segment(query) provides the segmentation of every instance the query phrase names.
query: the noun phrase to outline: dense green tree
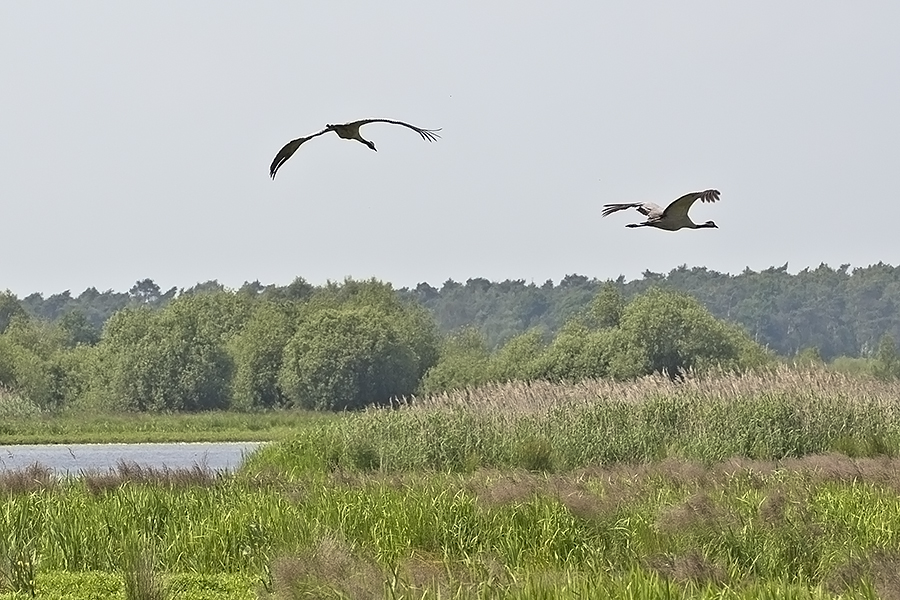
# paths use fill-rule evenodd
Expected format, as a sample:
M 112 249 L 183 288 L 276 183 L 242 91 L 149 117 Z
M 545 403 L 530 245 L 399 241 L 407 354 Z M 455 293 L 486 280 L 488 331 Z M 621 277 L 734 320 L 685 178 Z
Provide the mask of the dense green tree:
M 84 290 L 66 310 L 71 311 L 76 310 L 82 312 L 93 327 L 101 332 L 105 323 L 111 315 L 133 302 L 128 294 L 109 291 L 101 293 L 95 288 L 91 287 Z
M 91 397 L 90 405 L 118 405 L 157 410 L 233 405 L 246 409 L 280 406 L 292 402 L 280 384 L 286 348 L 301 324 L 312 322 L 321 311 L 374 310 L 411 355 L 420 390 L 432 391 L 495 380 L 530 379 L 575 380 L 586 377 L 632 377 L 662 369 L 674 375 L 686 369 L 742 368 L 769 363 L 772 351 L 802 362 L 815 347 L 824 362 L 843 354 L 842 366 L 883 375 L 893 372 L 884 336 L 900 339 L 900 268 L 880 263 L 862 268 L 820 266 L 790 275 L 786 265 L 732 275 L 684 265 L 665 274 L 646 271 L 641 279 L 603 282 L 576 274 L 538 285 L 520 280 L 493 282 L 479 276 L 460 283 L 448 280 L 438 289 L 423 282 L 410 291 L 376 280 L 332 282 L 314 287 L 300 277 L 283 287 L 252 282 L 233 293 L 214 280 L 199 284 L 178 294 L 175 287 L 164 293 L 150 278 L 137 282 L 127 294 L 88 288 L 76 297 L 67 290 L 45 298 L 37 292 L 19 300 L 9 292 L 0 294 L 0 384 L 16 387 L 42 407 L 59 407 L 80 396 Z M 441 343 L 439 331 L 457 331 Z M 681 292 L 700 301 L 690 305 Z M 206 384 L 215 373 L 219 384 Z M 651 311 L 641 305 L 660 304 Z M 104 327 L 99 344 L 96 331 Z
M 900 266 L 894 267 L 881 263 L 864 268 L 855 269 L 846 286 L 848 317 L 854 325 L 857 343 L 858 352 L 865 357 L 875 352 L 882 336 L 886 334 L 891 335 L 895 340 L 900 338 Z M 841 354 L 852 355 L 857 353 L 841 348 Z M 835 289 L 832 293 L 840 291 Z
M 160 287 L 151 279 L 147 278 L 146 279 L 137 281 L 129 290 L 129 294 L 134 301 L 139 304 L 147 304 L 152 305 L 157 303 L 162 295 Z
M 0 387 L 11 389 L 15 386 L 16 374 L 15 368 L 16 360 L 16 348 L 10 342 L 8 338 L 0 334 Z
M 587 379 L 608 377 L 610 371 L 610 365 L 615 349 L 615 329 L 592 329 L 581 323 L 577 317 L 564 326 L 538 360 L 537 370 L 541 379 L 564 382 L 574 382 Z
M 98 292 L 95 288 L 89 287 L 77 297 L 72 297 L 68 291 L 59 294 L 55 294 L 46 299 L 39 293 L 33 293 L 22 300 L 22 306 L 30 316 L 49 321 L 53 321 L 74 310 L 81 311 L 96 330 L 101 329 L 110 316 L 117 311 L 135 302 L 128 293 L 117 293 L 112 291 Z
M 891 379 L 900 377 L 900 354 L 892 336 L 885 334 L 880 341 L 877 352 L 875 356 L 874 374 L 878 377 L 884 379 Z
M 263 301 L 255 306 L 251 315 L 239 333 L 234 336 L 228 344 L 229 352 L 234 362 L 235 371 L 232 386 L 232 405 L 236 408 L 244 410 L 281 407 L 289 401 L 278 384 L 278 375 L 281 370 L 285 346 L 295 333 L 296 310 L 291 306 L 269 301 Z
M 628 378 L 661 371 L 673 378 L 681 377 L 687 370 L 715 367 L 740 368 L 742 347 L 735 338 L 735 332 L 711 315 L 700 302 L 683 293 L 652 289 L 632 300 L 625 308 L 617 332 L 616 347 L 611 364 L 611 375 L 620 378 Z
M 494 284 L 483 278 L 473 278 L 463 285 L 448 279 L 439 292 L 428 284 L 421 284 L 414 290 L 401 290 L 399 294 L 429 308 L 445 332 L 454 331 L 469 325 L 477 326 L 486 336 L 489 348 L 495 348 L 508 339 L 534 326 L 546 328 L 545 320 L 548 307 L 545 291 L 532 284 L 527 284 L 522 280 L 507 280 Z
M 438 298 L 439 294 L 438 290 L 425 282 L 421 282 L 416 287 L 413 293 L 417 300 L 426 302 Z
M 92 408 L 103 410 L 149 410 L 153 393 L 149 373 L 142 373 L 142 367 L 149 364 L 150 357 L 147 343 L 153 323 L 157 316 L 148 306 L 132 306 L 118 311 L 106 322 L 97 349 L 97 367 L 91 385 L 92 394 L 89 403 Z
M 426 307 L 435 318 L 441 331 L 448 332 L 472 325 L 484 333 L 488 349 L 496 349 L 512 337 L 535 327 L 553 336 L 570 318 L 583 312 L 603 285 L 613 285 L 627 301 L 654 287 L 688 293 L 698 299 L 713 315 L 743 327 L 755 341 L 783 356 L 793 356 L 805 347 L 816 346 L 826 361 L 840 355 L 872 357 L 882 335 L 889 334 L 900 340 L 900 268 L 881 263 L 851 270 L 847 264 L 834 268 L 823 265 L 790 275 L 787 264 L 758 271 L 747 269 L 736 275 L 715 272 L 702 267 L 680 266 L 666 274 L 646 271 L 641 278 L 627 282 L 621 277 L 607 283 L 577 274 L 566 275 L 556 286 L 549 280 L 540 286 L 520 280 L 508 280 L 496 283 L 476 276 L 463 283 L 448 280 L 438 289 L 422 281 L 415 289 L 390 290 L 392 294 Z M 159 299 L 152 307 L 161 308 L 174 298 L 175 287 L 163 294 L 152 280 L 137 281 L 132 294 L 88 289 L 75 298 L 67 291 L 46 298 L 34 293 L 21 300 L 21 305 L 30 316 L 53 321 L 73 310 L 80 310 L 97 329 L 116 311 L 141 299 Z M 339 302 L 373 283 L 369 282 L 330 283 L 316 288 L 299 278 L 287 286 L 246 284 L 238 295 L 282 301 L 328 296 Z M 203 291 L 225 291 L 219 283 L 212 280 L 184 291 L 183 296 Z
M 437 362 L 440 337 L 433 317 L 425 308 L 398 295 L 389 283 L 384 283 L 374 279 L 363 281 L 348 279 L 340 284 L 330 282 L 308 297 L 304 306 L 304 311 L 309 314 L 323 308 L 349 307 L 354 308 L 371 308 L 379 311 L 390 317 L 394 327 L 403 340 L 415 354 L 417 378 L 421 378 L 428 369 Z
M 223 291 L 210 290 L 196 292 L 180 296 L 167 305 L 161 313 L 165 315 L 184 315 L 187 321 L 213 338 L 223 341 L 238 333 L 252 313 L 253 301 L 245 296 Z
M 41 409 L 57 409 L 65 403 L 67 391 L 66 386 L 67 375 L 63 364 L 64 336 L 58 328 L 48 323 L 24 318 L 15 318 L 0 337 L 0 384 L 15 391 Z
M 489 367 L 489 378 L 494 381 L 532 381 L 542 377 L 542 358 L 545 348 L 544 333 L 539 329 L 535 328 L 510 339 L 494 353 L 490 360 Z
M 551 304 L 547 316 L 551 331 L 559 331 L 564 324 L 584 310 L 593 298 L 600 285 L 598 281 L 576 274 L 569 274 L 564 277 L 553 291 L 556 301 Z
M 237 290 L 237 294 L 247 296 L 251 298 L 257 298 L 266 288 L 259 280 L 255 280 L 252 282 L 246 282 Z
M 80 345 L 87 345 L 92 346 L 99 342 L 101 332 L 92 324 L 88 320 L 84 313 L 79 310 L 71 310 L 60 318 L 58 325 L 64 336 L 67 347 L 74 347 Z
M 625 282 L 623 277 L 605 283 L 579 275 L 569 275 L 555 286 L 550 281 L 541 286 L 506 287 L 477 279 L 466 286 L 448 280 L 439 291 L 420 283 L 416 291 L 400 290 L 432 310 L 442 330 L 449 331 L 468 325 L 475 326 L 485 334 L 489 348 L 495 348 L 508 338 L 532 327 L 541 327 L 553 335 L 574 315 L 582 313 L 602 285 L 615 285 L 625 301 L 644 293 L 651 287 L 686 292 L 698 299 L 714 316 L 742 326 L 756 342 L 784 356 L 792 356 L 804 347 L 817 346 L 826 361 L 839 355 L 871 356 L 884 332 L 900 338 L 900 267 L 879 264 L 849 271 L 849 265 L 841 265 L 836 270 L 824 265 L 790 275 L 787 264 L 756 272 L 748 269 L 737 275 L 720 273 L 701 267 L 679 267 L 666 274 L 646 271 L 641 279 Z M 529 304 L 529 309 L 517 304 L 516 299 L 540 293 L 540 302 Z M 529 310 L 527 323 L 522 317 Z
M 426 373 L 419 388 L 423 394 L 434 393 L 442 391 L 479 385 L 490 380 L 491 357 L 482 334 L 474 328 L 465 328 L 447 337 L 441 347 L 439 359 Z
M 627 379 L 661 371 L 676 379 L 689 370 L 700 372 L 714 368 L 732 370 L 758 367 L 771 363 L 771 356 L 739 327 L 716 319 L 696 300 L 684 294 L 657 289 L 647 290 L 625 305 L 615 283 L 602 287 L 585 310 L 570 319 L 548 345 L 544 345 L 544 335 L 538 328 L 513 338 L 490 356 L 481 333 L 471 327 L 448 339 L 438 363 L 427 375 L 422 385 L 423 391 L 430 393 L 493 381 L 523 380 L 578 381 L 590 378 L 613 377 Z
M 279 387 L 294 406 L 318 410 L 334 410 L 357 409 L 372 404 L 384 404 L 394 397 L 411 395 L 416 389 L 418 365 L 416 353 L 403 337 L 392 316 L 376 308 L 344 306 L 340 308 L 325 308 L 317 310 L 299 322 L 294 334 L 285 347 L 283 361 L 278 379 Z
M 736 350 L 737 361 L 704 360 L 702 366 L 707 367 L 712 363 L 716 366 L 728 370 L 748 370 L 763 367 L 769 367 L 775 362 L 775 355 L 752 339 L 742 327 L 736 324 L 720 320 L 720 325 L 729 342 L 730 346 Z
M 27 318 L 27 314 L 18 299 L 8 290 L 0 294 L 0 335 L 4 332 L 10 324 L 14 318 Z
M 109 322 L 102 340 L 102 358 L 107 375 L 106 390 L 109 405 L 120 408 L 156 411 L 203 410 L 227 407 L 229 399 L 228 390 L 232 364 L 225 347 L 226 334 L 233 330 L 236 310 L 233 301 L 204 294 L 180 298 L 159 312 L 146 309 L 126 309 L 116 314 Z
M 224 285 L 214 279 L 198 283 L 192 287 L 181 290 L 179 296 L 189 296 L 199 294 L 208 294 L 206 293 L 219 294 L 227 291 Z
M 65 313 L 72 304 L 74 300 L 71 295 L 69 289 L 61 293 L 52 295 L 43 302 L 43 317 L 51 321 L 55 320 Z
M 292 300 L 306 300 L 312 295 L 315 290 L 314 286 L 310 285 L 303 277 L 296 277 L 290 284 L 283 289 L 283 295 L 285 299 Z
M 625 301 L 618 287 L 611 282 L 607 282 L 600 289 L 588 305 L 582 316 L 582 320 L 587 327 L 594 329 L 611 328 L 618 327 L 625 305 Z
M 812 366 L 822 366 L 824 363 L 820 352 L 818 348 L 814 346 L 801 349 L 794 357 L 793 360 L 794 364 L 807 367 Z

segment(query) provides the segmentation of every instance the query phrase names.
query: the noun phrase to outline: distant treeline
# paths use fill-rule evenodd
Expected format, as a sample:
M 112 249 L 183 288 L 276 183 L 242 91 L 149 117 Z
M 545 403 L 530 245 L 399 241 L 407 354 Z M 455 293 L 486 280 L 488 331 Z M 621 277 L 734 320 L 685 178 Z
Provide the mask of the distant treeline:
M 641 291 L 620 281 L 601 285 L 572 275 L 559 285 L 540 288 L 518 284 L 445 284 L 443 290 L 394 290 L 391 285 L 373 279 L 312 286 L 300 279 L 285 287 L 250 284 L 231 292 L 212 282 L 187 290 L 162 292 L 149 279 L 138 283 L 99 329 L 84 308 L 60 309 L 53 320 L 32 316 L 34 296 L 22 302 L 10 293 L 0 293 L 0 428 L 4 418 L 66 408 L 79 410 L 192 411 L 212 409 L 253 410 L 286 407 L 326 410 L 355 409 L 401 397 L 506 381 L 539 381 L 571 382 L 597 378 L 630 379 L 657 372 L 681 379 L 687 372 L 740 371 L 773 365 L 777 359 L 739 325 L 717 318 L 692 295 L 657 285 Z M 556 303 L 542 311 L 558 320 L 546 326 L 538 319 L 521 323 L 497 346 L 476 326 L 452 323 L 453 333 L 442 332 L 435 315 L 478 288 L 480 295 L 509 301 L 539 290 Z M 893 339 L 884 334 L 872 359 L 849 359 L 855 369 L 886 377 L 900 376 L 900 362 Z M 803 351 L 802 360 L 821 361 L 817 351 Z M 777 269 L 761 278 L 790 277 Z M 818 301 L 828 304 L 824 289 Z
M 813 270 L 805 269 L 794 275 L 787 272 L 788 264 L 756 272 L 748 269 L 736 276 L 700 267 L 680 267 L 665 274 L 645 271 L 641 279 L 626 282 L 623 277 L 607 282 L 571 274 L 555 285 L 550 280 L 539 286 L 519 279 L 496 283 L 479 278 L 460 283 L 449 280 L 438 289 L 422 282 L 413 290 L 400 290 L 431 310 L 442 330 L 451 331 L 463 326 L 472 326 L 483 332 L 490 347 L 497 347 L 512 336 L 535 326 L 553 334 L 574 314 L 583 309 L 605 283 L 612 283 L 627 300 L 653 287 L 684 292 L 696 298 L 716 317 L 742 326 L 755 341 L 782 356 L 793 356 L 803 349 L 815 348 L 823 358 L 872 356 L 885 333 L 900 341 L 900 268 L 880 263 L 850 271 L 847 264 L 835 269 L 823 264 Z
M 698 267 L 680 267 L 665 274 L 646 271 L 641 279 L 626 282 L 623 276 L 606 282 L 573 273 L 556 284 L 549 280 L 540 285 L 519 280 L 496 282 L 474 277 L 463 283 L 448 280 L 438 288 L 426 283 L 396 291 L 402 298 L 416 300 L 433 314 L 440 330 L 447 333 L 469 326 L 481 332 L 489 348 L 495 348 L 519 334 L 535 327 L 552 337 L 568 319 L 585 308 L 604 283 L 612 283 L 626 300 L 653 287 L 686 292 L 700 301 L 715 317 L 741 325 L 754 340 L 781 356 L 793 356 L 803 349 L 815 348 L 823 358 L 872 356 L 877 349 L 879 340 L 886 334 L 900 340 L 900 268 L 881 263 L 851 270 L 845 264 L 834 270 L 825 264 L 790 275 L 785 265 L 756 272 L 748 269 L 735 276 Z M 36 293 L 21 299 L 22 307 L 32 316 L 53 322 L 74 311 L 81 314 L 98 333 L 108 318 L 127 305 L 161 308 L 177 296 L 226 289 L 216 281 L 208 281 L 187 289 L 162 291 L 151 278 L 137 282 L 128 292 L 101 291 L 91 288 L 74 297 L 67 291 L 46 297 Z M 303 297 L 314 288 L 300 277 L 288 286 L 264 285 L 258 282 L 246 283 L 236 291 L 237 295 L 270 299 Z

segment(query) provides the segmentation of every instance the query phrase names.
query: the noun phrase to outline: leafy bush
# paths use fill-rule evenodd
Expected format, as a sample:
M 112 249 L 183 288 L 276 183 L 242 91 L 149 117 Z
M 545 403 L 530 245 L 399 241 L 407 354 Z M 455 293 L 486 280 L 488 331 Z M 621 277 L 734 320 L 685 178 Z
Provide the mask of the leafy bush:
M 452 389 L 457 389 L 481 384 L 491 379 L 490 368 L 490 355 L 485 345 L 483 335 L 473 328 L 465 328 L 447 337 L 442 345 L 438 361 L 425 375 L 420 387 L 421 393 L 434 393 Z
M 293 336 L 284 348 L 284 358 L 278 378 L 279 387 L 294 406 L 310 409 L 327 410 L 357 409 L 373 403 L 382 404 L 394 397 L 413 394 L 418 382 L 418 357 L 390 316 L 372 308 L 343 307 L 339 309 L 320 309 L 299 323 Z
M 11 323 L 17 319 L 27 319 L 27 314 L 19 301 L 9 290 L 0 293 L 0 334 L 3 334 Z
M 49 410 L 59 408 L 65 400 L 67 375 L 64 365 L 64 357 L 65 345 L 62 333 L 57 327 L 48 323 L 22 318 L 15 318 L 0 337 L 0 385 L 4 385 L 40 408 Z
M 612 362 L 611 373 L 618 378 L 628 378 L 656 372 L 665 373 L 674 378 L 682 376 L 688 370 L 713 367 L 740 368 L 742 344 L 751 344 L 749 340 L 741 340 L 739 333 L 714 317 L 695 299 L 685 294 L 652 289 L 638 296 L 625 307 L 618 330 L 617 342 L 619 349 Z
M 610 372 L 610 364 L 615 348 L 615 330 L 610 329 L 592 330 L 576 321 L 566 325 L 538 359 L 536 369 L 540 379 L 557 382 L 568 381 L 572 382 L 586 379 L 607 377 Z
M 875 363 L 873 371 L 876 376 L 882 379 L 893 379 L 900 378 L 900 356 L 893 338 L 889 335 L 885 334 L 880 341 L 878 349 L 875 358 Z
M 158 313 L 144 308 L 126 309 L 115 314 L 107 323 L 102 344 L 101 359 L 108 374 L 106 384 L 113 405 L 123 409 L 162 411 L 224 408 L 228 403 L 228 389 L 232 364 L 224 345 L 223 336 L 228 330 L 223 328 L 221 319 L 206 313 L 208 298 L 202 294 L 176 300 Z
M 488 370 L 490 380 L 502 382 L 518 380 L 523 381 L 530 381 L 543 377 L 543 370 L 541 358 L 544 352 L 544 333 L 538 329 L 532 329 L 510 339 L 491 357 Z
M 272 302 L 261 302 L 255 308 L 242 330 L 228 344 L 229 353 L 234 362 L 235 369 L 232 384 L 232 407 L 245 410 L 280 407 L 287 404 L 288 400 L 278 383 L 278 375 L 282 367 L 284 349 L 293 335 L 296 327 L 293 312 L 289 306 Z

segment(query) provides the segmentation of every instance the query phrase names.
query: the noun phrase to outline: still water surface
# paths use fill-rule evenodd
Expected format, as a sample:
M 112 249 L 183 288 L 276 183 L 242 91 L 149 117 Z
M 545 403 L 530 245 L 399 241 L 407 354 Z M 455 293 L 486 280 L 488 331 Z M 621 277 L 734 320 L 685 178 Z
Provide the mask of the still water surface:
M 235 443 L 163 443 L 117 444 L 23 445 L 0 446 L 0 471 L 22 469 L 37 462 L 49 468 L 58 475 L 78 475 L 83 471 L 105 471 L 115 467 L 121 461 L 157 468 L 188 468 L 199 465 L 214 471 L 234 471 L 241 463 L 244 457 L 260 446 L 260 442 L 239 442 Z

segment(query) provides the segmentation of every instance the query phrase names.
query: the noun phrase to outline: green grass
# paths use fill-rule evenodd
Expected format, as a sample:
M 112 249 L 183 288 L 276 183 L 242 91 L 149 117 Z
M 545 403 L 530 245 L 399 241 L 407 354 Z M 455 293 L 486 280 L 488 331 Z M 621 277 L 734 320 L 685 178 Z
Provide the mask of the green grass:
M 3 419 L 0 423 L 0 445 L 24 444 L 194 442 L 271 441 L 290 438 L 304 429 L 338 418 L 332 414 L 303 411 L 278 411 L 260 413 L 213 412 L 190 414 L 159 414 L 137 413 L 113 414 L 78 414 L 74 413 L 48 414 L 36 417 Z
M 99 572 L 82 572 L 49 571 L 38 574 L 35 587 L 36 597 L 58 600 L 75 600 L 126 599 L 125 582 L 121 573 Z M 220 574 L 209 576 L 185 573 L 163 576 L 164 588 L 170 597 L 186 600 L 256 600 L 255 588 L 259 585 L 253 578 L 238 575 Z M 20 600 L 31 596 L 2 591 L 0 585 L 0 600 Z
M 640 579 L 640 597 L 650 597 L 665 585 L 675 586 L 674 598 L 691 590 L 727 597 L 766 597 L 763 590 L 792 590 L 800 597 L 823 597 L 824 591 L 864 594 L 868 580 L 879 586 L 900 568 L 900 498 L 897 487 L 900 459 L 858 461 L 834 455 L 784 463 L 704 464 L 670 461 L 650 466 L 574 472 L 563 475 L 490 471 L 461 474 L 366 475 L 343 472 L 313 474 L 292 483 L 245 474 L 182 487 L 128 482 L 97 490 L 84 480 L 47 482 L 42 486 L 0 492 L 0 555 L 6 558 L 0 569 L 11 582 L 19 572 L 124 572 L 131 549 L 143 548 L 163 582 L 167 574 L 234 575 L 258 582 L 284 597 L 371 597 L 364 594 L 403 590 L 406 597 L 476 597 L 550 597 L 561 584 L 576 592 L 599 584 L 614 589 Z
M 283 580 L 272 593 L 251 578 L 224 574 L 210 575 L 178 574 L 165 576 L 162 581 L 165 597 L 186 600 L 254 600 L 261 598 L 381 598 L 428 600 L 446 599 L 463 600 L 474 599 L 533 600 L 581 600 L 588 598 L 672 599 L 747 600 L 783 598 L 789 599 L 818 600 L 837 598 L 822 588 L 810 588 L 785 582 L 751 582 L 734 589 L 674 583 L 652 572 L 636 569 L 623 574 L 593 573 L 528 573 L 512 583 L 488 579 L 476 583 L 461 581 L 445 584 L 445 591 L 438 587 L 431 588 L 400 573 L 396 577 L 389 573 L 376 585 L 365 587 L 351 580 L 337 586 L 309 579 L 303 582 Z M 122 575 L 118 573 L 51 571 L 38 575 L 35 597 L 59 600 L 123 600 L 127 598 Z M 840 597 L 847 599 L 874 600 L 877 596 L 872 588 L 865 585 Z M 0 600 L 21 600 L 25 596 L 11 592 L 0 592 Z

